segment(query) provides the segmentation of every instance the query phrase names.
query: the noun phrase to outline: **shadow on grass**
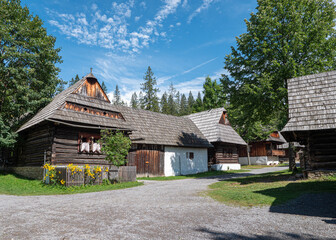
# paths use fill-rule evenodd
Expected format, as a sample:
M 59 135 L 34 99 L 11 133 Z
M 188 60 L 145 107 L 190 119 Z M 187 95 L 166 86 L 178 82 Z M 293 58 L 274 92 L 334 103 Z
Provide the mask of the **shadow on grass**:
M 219 181 L 236 182 L 237 182 L 241 185 L 244 185 L 256 183 L 267 183 L 283 181 L 288 181 L 291 176 L 291 174 L 287 171 L 289 170 L 278 171 L 277 175 L 273 172 L 261 174 L 255 175 L 257 174 L 246 173 L 242 173 L 237 177 L 241 177 L 243 178 L 225 179 Z
M 205 233 L 209 236 L 207 236 L 208 239 L 221 240 L 229 240 L 233 239 L 248 240 L 276 240 L 289 239 L 293 239 L 298 240 L 296 239 L 305 240 L 316 240 L 321 239 L 321 238 L 308 234 L 300 234 L 281 232 L 271 232 L 259 234 L 257 233 L 245 235 L 244 234 L 236 233 L 224 232 L 214 231 L 207 228 L 199 228 L 195 230 L 199 232 Z M 324 238 L 322 239 L 329 240 L 334 239 L 332 238 Z
M 321 217 L 325 217 L 332 218 L 336 219 L 336 210 L 335 206 L 336 200 L 336 181 L 299 181 L 297 182 L 290 183 L 283 187 L 267 189 L 266 190 L 256 191 L 256 193 L 262 194 L 268 196 L 274 197 L 275 199 L 270 208 L 270 212 L 299 215 Z M 335 224 L 335 220 L 326 220 L 325 223 Z M 285 202 L 289 199 L 293 199 L 286 203 Z
M 37 179 L 30 178 L 20 175 L 19 175 L 15 173 L 10 171 L 6 171 L 0 170 L 0 176 L 4 176 L 11 175 L 15 177 L 16 178 L 24 180 L 35 180 Z

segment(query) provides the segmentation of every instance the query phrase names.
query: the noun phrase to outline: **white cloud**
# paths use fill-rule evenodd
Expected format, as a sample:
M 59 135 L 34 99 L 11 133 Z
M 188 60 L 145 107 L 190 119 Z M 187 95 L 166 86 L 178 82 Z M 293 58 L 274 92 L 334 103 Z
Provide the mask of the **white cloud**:
M 195 10 L 189 17 L 187 22 L 190 23 L 191 23 L 192 19 L 202 11 L 208 9 L 210 6 L 213 1 L 214 3 L 214 0 L 203 0 L 203 1 L 202 5 Z
M 111 11 L 107 14 L 100 10 L 97 4 L 92 4 L 90 8 L 94 11 L 87 14 L 83 13 L 79 13 L 74 15 L 54 12 L 48 12 L 55 18 L 49 21 L 50 24 L 58 28 L 62 34 L 66 35 L 67 38 L 73 38 L 82 44 L 93 45 L 101 47 L 131 54 L 135 53 L 139 53 L 140 50 L 160 38 L 167 38 L 167 33 L 160 30 L 163 26 L 163 22 L 170 15 L 174 13 L 181 2 L 181 0 L 165 0 L 163 5 L 154 16 L 153 18 L 148 20 L 145 24 L 134 31 L 129 31 L 129 19 L 132 15 L 132 9 L 134 6 L 134 0 L 130 0 L 126 3 L 119 3 L 113 2 L 111 6 Z M 145 2 L 140 3 L 141 7 L 146 7 Z M 140 16 L 134 18 L 137 22 L 141 17 Z
M 142 18 L 140 16 L 136 16 L 134 19 L 136 22 L 140 20 L 138 19 Z
M 183 9 L 184 8 L 187 7 L 188 3 L 188 0 L 184 0 L 182 4 Z

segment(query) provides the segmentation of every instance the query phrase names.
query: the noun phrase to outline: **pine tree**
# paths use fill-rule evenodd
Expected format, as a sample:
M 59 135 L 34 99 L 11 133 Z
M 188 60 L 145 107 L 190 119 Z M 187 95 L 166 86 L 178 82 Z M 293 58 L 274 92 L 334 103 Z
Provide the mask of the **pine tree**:
M 167 114 L 174 115 L 178 115 L 178 113 L 176 103 L 176 90 L 171 82 L 168 92 L 168 109 Z
M 164 92 L 164 93 L 161 98 L 160 104 L 161 110 L 162 113 L 167 114 L 168 114 L 169 109 L 168 106 L 168 96 L 167 92 Z
M 192 112 L 195 113 L 200 112 L 204 110 L 202 98 L 200 91 L 199 93 L 198 91 L 198 95 L 194 105 L 193 106 Z
M 189 92 L 188 101 L 188 114 L 192 113 L 192 110 L 195 103 L 195 100 L 191 91 Z
M 179 91 L 177 91 L 175 98 L 176 113 L 176 115 L 180 115 L 180 106 L 181 96 Z
M 104 92 L 107 93 L 108 90 L 103 80 L 101 86 L 101 87 Z
M 144 109 L 145 107 L 144 101 L 144 97 L 142 91 L 140 91 L 139 96 L 139 105 L 140 109 Z
M 185 94 L 182 94 L 180 102 L 180 106 L 179 110 L 180 108 L 179 115 L 182 116 L 187 115 L 189 114 L 188 109 L 188 102 L 186 97 Z
M 118 86 L 117 84 L 113 95 L 113 99 L 112 101 L 114 105 L 122 105 L 121 97 L 120 95 L 120 91 Z
M 138 93 L 134 92 L 131 97 L 131 101 L 130 103 L 131 107 L 135 109 L 139 108 L 139 103 L 138 99 L 137 94 Z
M 78 75 L 77 73 L 74 79 L 73 77 L 69 82 L 69 86 L 71 86 L 80 80 L 79 76 Z
M 154 76 L 154 74 L 151 69 L 149 65 L 148 68 L 145 74 L 144 78 L 145 82 L 141 84 L 141 89 L 144 93 L 143 99 L 144 109 L 156 112 L 159 112 L 159 99 L 157 95 L 159 91 L 159 90 L 156 86 L 156 79 Z

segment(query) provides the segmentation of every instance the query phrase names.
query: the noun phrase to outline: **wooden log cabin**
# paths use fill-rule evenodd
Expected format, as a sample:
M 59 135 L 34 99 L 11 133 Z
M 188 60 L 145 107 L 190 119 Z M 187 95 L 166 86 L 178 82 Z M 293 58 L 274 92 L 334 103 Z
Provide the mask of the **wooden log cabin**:
M 281 133 L 288 142 L 297 142 L 306 146 L 304 164 L 306 170 L 322 170 L 329 169 L 336 170 L 336 94 L 336 71 L 331 71 L 290 79 L 287 81 L 288 89 L 289 120 Z
M 16 170 L 22 167 L 29 168 L 29 174 L 36 176 L 35 172 L 41 172 L 41 167 L 44 163 L 46 152 L 46 161 L 54 165 L 66 165 L 70 163 L 81 165 L 87 164 L 92 165 L 110 165 L 105 159 L 105 155 L 101 153 L 99 142 L 101 129 L 108 129 L 122 131 L 131 138 L 132 148 L 128 156 L 129 166 L 137 166 L 137 176 L 175 175 L 188 174 L 207 171 L 207 149 L 211 145 L 191 120 L 181 117 L 175 117 L 143 110 L 138 110 L 120 106 L 112 105 L 94 75 L 91 73 L 55 97 L 51 103 L 41 110 L 18 130 L 19 139 L 12 164 Z
M 271 133 L 267 139 L 259 141 L 251 142 L 250 141 L 248 149 L 244 148 L 239 148 L 239 162 L 243 165 L 274 165 L 279 164 L 279 157 L 285 157 L 285 150 L 279 148 L 282 144 L 286 143 L 285 139 L 282 136 L 278 131 L 274 131 L 276 132 Z M 248 154 L 248 150 L 249 152 L 249 157 Z
M 210 167 L 216 170 L 226 170 L 230 169 L 233 170 L 240 169 L 240 165 L 238 159 L 238 149 L 242 147 L 246 149 L 246 143 L 231 126 L 228 117 L 226 110 L 223 108 L 217 108 L 189 115 L 186 117 L 192 120 L 204 135 L 207 139 L 214 147 L 208 149 L 209 168 Z

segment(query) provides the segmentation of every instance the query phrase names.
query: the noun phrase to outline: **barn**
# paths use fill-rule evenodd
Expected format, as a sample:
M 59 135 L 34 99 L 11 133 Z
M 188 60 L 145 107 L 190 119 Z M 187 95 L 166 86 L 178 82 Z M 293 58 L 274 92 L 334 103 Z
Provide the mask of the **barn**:
M 297 142 L 306 146 L 305 151 L 305 168 L 308 170 L 336 169 L 336 81 L 336 71 L 331 71 L 322 73 L 294 78 L 287 81 L 288 89 L 289 120 L 281 133 L 288 142 Z
M 99 142 L 101 129 L 118 130 L 129 136 L 132 142 L 132 148 L 128 154 L 129 166 L 137 166 L 139 175 L 153 176 L 158 175 L 167 176 L 194 173 L 207 171 L 207 149 L 211 145 L 191 120 L 180 117 L 175 117 L 143 110 L 137 110 L 126 107 L 112 105 L 100 85 L 96 77 L 91 73 L 56 96 L 51 103 L 41 110 L 18 130 L 19 138 L 12 163 L 12 170 L 27 177 L 40 178 L 42 171 L 41 167 L 46 161 L 54 165 L 66 165 L 70 163 L 81 165 L 87 164 L 92 165 L 110 165 L 105 159 L 105 155 L 101 153 Z
M 231 126 L 228 118 L 227 111 L 223 108 L 218 108 L 192 114 L 187 116 L 186 117 L 192 120 L 212 145 L 208 152 L 209 166 L 217 170 L 226 170 L 230 169 L 233 170 L 240 169 L 240 165 L 238 159 L 238 149 L 242 147 L 246 149 L 246 143 Z
M 282 135 L 277 131 L 273 131 L 265 140 L 255 141 L 249 143 L 248 151 L 247 153 L 246 148 L 239 148 L 239 162 L 243 165 L 250 165 L 248 164 L 257 165 L 272 165 L 279 164 L 279 158 L 286 156 L 285 150 L 279 148 L 282 144 L 286 143 L 286 142 Z

